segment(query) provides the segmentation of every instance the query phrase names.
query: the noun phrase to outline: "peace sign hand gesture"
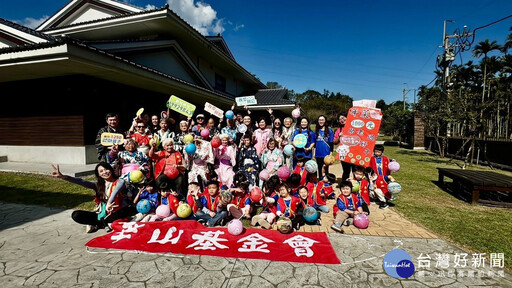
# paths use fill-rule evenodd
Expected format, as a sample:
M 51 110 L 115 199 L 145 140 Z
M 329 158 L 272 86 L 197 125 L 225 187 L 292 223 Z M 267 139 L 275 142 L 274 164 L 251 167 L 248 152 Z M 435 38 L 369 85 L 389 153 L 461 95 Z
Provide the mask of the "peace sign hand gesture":
M 64 178 L 65 176 L 60 172 L 60 168 L 58 164 L 56 166 L 52 164 L 51 164 L 54 170 L 51 174 L 52 177 L 59 178 Z

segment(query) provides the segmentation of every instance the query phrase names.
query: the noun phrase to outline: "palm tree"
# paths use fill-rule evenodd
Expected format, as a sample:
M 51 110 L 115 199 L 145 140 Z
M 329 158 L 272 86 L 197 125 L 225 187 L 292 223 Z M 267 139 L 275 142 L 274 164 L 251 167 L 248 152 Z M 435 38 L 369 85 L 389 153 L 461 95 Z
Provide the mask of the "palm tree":
M 482 63 L 484 64 L 484 72 L 482 96 L 482 105 L 484 104 L 485 98 L 486 81 L 487 71 L 487 58 L 488 53 L 494 50 L 500 50 L 502 46 L 498 44 L 495 40 L 491 42 L 487 39 L 483 41 L 482 41 L 477 44 L 473 50 L 473 56 L 477 58 L 479 58 L 483 55 Z M 482 108 L 480 115 L 480 119 L 484 118 L 483 117 L 483 110 Z

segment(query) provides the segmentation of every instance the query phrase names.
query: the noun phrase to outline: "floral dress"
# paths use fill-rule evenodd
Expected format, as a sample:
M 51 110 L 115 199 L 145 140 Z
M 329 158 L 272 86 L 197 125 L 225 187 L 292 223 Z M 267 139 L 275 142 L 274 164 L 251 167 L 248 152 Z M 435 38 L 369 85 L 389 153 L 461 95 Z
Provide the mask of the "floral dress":
M 252 146 L 248 147 L 244 145 L 240 150 L 238 155 L 237 162 L 239 166 L 239 171 L 243 173 L 246 177 L 250 183 L 250 187 L 256 186 L 256 182 L 258 174 L 259 168 L 259 159 L 257 153 L 256 148 Z M 250 168 L 255 168 L 251 171 L 249 171 Z
M 284 158 L 283 153 L 279 148 L 276 148 L 272 150 L 266 149 L 261 158 L 262 165 L 264 169 L 265 167 L 269 173 L 270 176 L 278 174 L 277 173 L 277 169 L 283 165 Z M 274 173 L 270 173 L 273 169 Z
M 235 148 L 231 145 L 221 145 L 220 148 L 214 149 L 215 161 L 216 159 L 215 167 L 215 171 L 218 176 L 218 180 L 224 185 L 230 187 L 233 182 L 233 178 L 235 174 L 232 167 L 236 165 L 236 152 Z
M 187 168 L 189 170 L 188 175 L 188 182 L 199 182 L 198 177 L 202 179 L 203 183 L 201 184 L 205 185 L 207 181 L 206 172 L 207 168 L 207 164 L 214 164 L 214 157 L 211 145 L 208 141 L 204 141 L 199 145 L 197 145 L 197 149 L 195 153 L 191 155 L 184 153 L 184 157 Z

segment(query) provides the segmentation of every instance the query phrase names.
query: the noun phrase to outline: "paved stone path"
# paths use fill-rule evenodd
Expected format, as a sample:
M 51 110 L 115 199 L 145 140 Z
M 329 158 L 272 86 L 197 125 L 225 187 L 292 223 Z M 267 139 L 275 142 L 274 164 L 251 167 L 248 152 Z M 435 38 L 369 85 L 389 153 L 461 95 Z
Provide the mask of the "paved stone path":
M 474 287 L 481 286 L 512 287 L 511 275 L 502 269 L 489 267 L 488 262 L 485 268 L 472 268 L 469 261 L 467 268 L 454 268 L 453 262 L 448 269 L 435 268 L 435 253 L 445 253 L 452 255 L 465 252 L 440 239 L 405 238 L 358 235 L 327 234 L 342 264 L 336 265 L 320 265 L 204 256 L 182 255 L 141 254 L 130 252 L 86 251 L 85 242 L 106 232 L 102 231 L 86 235 L 83 226 L 75 223 L 70 219 L 71 210 L 64 210 L 14 204 L 0 203 L 0 282 L 3 287 L 125 287 L 331 287 Z M 416 266 L 418 256 L 427 254 L 432 257 L 431 268 L 417 268 L 415 274 L 408 279 L 397 279 L 385 274 L 383 267 L 383 256 L 394 248 L 403 249 L 410 254 Z

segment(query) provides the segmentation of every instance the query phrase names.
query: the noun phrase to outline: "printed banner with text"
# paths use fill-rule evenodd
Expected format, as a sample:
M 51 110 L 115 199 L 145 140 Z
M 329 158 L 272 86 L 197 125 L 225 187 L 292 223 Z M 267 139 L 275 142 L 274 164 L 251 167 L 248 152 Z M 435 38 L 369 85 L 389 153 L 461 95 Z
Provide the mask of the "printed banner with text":
M 112 227 L 115 231 L 91 240 L 85 246 L 92 248 L 127 250 L 161 253 L 192 254 L 236 258 L 263 259 L 274 261 L 296 262 L 326 264 L 341 264 L 325 232 L 318 232 L 308 233 L 296 232 L 289 234 L 282 234 L 278 231 L 248 228 L 241 234 L 236 236 L 229 233 L 226 227 L 218 227 L 208 228 L 193 220 L 185 220 L 183 221 L 132 222 L 114 222 Z

